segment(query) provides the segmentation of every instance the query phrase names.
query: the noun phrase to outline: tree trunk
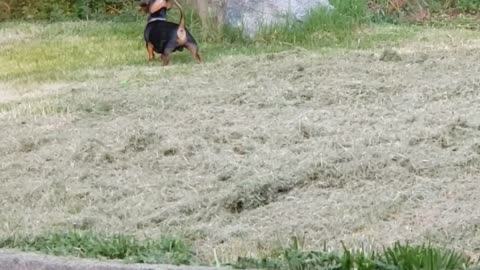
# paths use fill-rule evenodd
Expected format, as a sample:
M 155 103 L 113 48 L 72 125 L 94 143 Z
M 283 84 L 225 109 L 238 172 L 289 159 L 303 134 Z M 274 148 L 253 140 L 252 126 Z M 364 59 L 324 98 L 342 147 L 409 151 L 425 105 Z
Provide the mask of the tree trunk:
M 213 26 L 216 27 L 220 27 L 224 24 L 225 0 L 188 0 L 194 7 L 198 13 L 201 20 L 203 26 L 208 28 Z
M 208 4 L 206 0 L 196 0 L 196 5 L 198 13 L 201 19 L 202 24 L 203 26 L 207 26 L 208 24 L 209 15 Z

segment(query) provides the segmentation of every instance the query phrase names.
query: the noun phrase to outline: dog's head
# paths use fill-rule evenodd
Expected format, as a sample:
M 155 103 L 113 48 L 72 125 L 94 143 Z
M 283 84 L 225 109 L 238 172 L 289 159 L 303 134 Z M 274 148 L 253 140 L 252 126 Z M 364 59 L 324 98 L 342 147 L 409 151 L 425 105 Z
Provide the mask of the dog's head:
M 168 0 L 141 0 L 140 5 L 140 10 L 138 10 L 147 14 L 155 13 L 163 8 L 165 8 L 169 11 L 173 6 L 174 5 L 172 1 Z

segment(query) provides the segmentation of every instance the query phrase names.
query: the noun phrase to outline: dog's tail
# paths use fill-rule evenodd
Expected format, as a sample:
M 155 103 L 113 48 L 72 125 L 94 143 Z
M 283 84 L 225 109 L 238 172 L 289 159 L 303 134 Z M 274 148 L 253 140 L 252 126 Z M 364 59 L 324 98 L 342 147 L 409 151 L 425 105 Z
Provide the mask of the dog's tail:
M 185 27 L 185 19 L 183 7 L 179 4 L 177 0 L 174 0 L 175 5 L 179 8 L 180 14 L 179 28 L 180 28 L 184 29 Z

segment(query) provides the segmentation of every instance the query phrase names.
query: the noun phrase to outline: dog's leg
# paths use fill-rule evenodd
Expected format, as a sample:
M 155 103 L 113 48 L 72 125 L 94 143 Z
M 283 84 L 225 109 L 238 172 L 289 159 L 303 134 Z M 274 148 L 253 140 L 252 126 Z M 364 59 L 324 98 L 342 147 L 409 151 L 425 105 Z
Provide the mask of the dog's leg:
M 202 59 L 197 46 L 193 43 L 187 43 L 185 46 L 192 54 L 199 64 L 203 63 L 202 62 Z
M 176 47 L 177 46 L 176 41 L 177 40 L 171 39 L 170 41 L 166 43 L 162 54 L 163 65 L 165 66 L 169 65 L 170 61 L 170 55 L 172 54 Z
M 170 54 L 162 54 L 161 59 L 162 57 L 163 64 L 164 66 L 168 66 L 170 62 Z
M 149 42 L 147 45 L 147 49 L 149 58 L 149 61 L 153 61 L 155 59 L 154 50 L 154 46 L 153 44 Z

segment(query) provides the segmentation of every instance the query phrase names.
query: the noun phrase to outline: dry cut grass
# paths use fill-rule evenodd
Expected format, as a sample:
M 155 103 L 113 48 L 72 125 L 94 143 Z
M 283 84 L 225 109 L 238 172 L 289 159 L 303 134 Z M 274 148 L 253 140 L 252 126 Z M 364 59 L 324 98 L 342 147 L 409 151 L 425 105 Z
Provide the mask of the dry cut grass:
M 215 62 L 199 66 L 192 65 L 123 67 L 119 70 L 92 69 L 98 78 L 84 83 L 60 82 L 26 86 L 4 81 L 1 88 L 0 115 L 0 236 L 35 234 L 48 230 L 76 229 L 135 234 L 139 237 L 153 237 L 176 232 L 191 240 L 202 258 L 212 259 L 214 248 L 219 261 L 229 261 L 238 255 L 260 254 L 276 241 L 296 232 L 304 234 L 309 246 L 338 245 L 340 240 L 353 245 L 365 244 L 375 246 L 401 240 L 417 242 L 430 241 L 476 253 L 480 242 L 478 226 L 480 190 L 477 179 L 480 169 L 479 37 L 476 32 L 428 30 L 382 57 L 383 50 L 353 51 L 336 51 L 326 55 L 300 49 L 255 56 L 225 57 Z

